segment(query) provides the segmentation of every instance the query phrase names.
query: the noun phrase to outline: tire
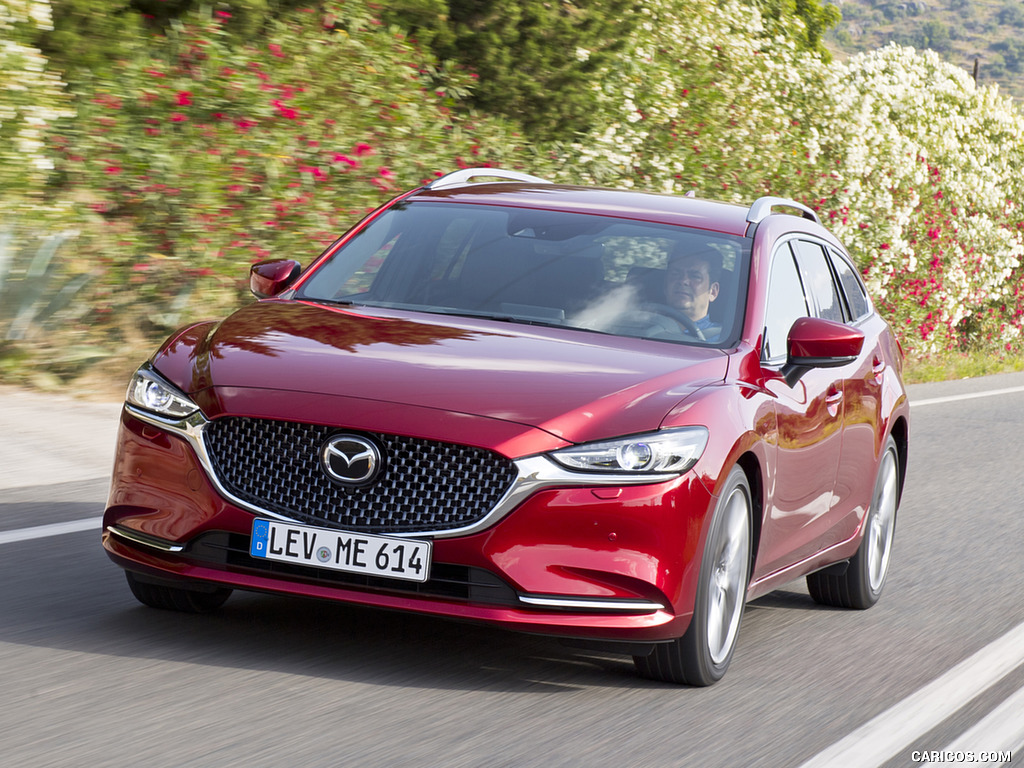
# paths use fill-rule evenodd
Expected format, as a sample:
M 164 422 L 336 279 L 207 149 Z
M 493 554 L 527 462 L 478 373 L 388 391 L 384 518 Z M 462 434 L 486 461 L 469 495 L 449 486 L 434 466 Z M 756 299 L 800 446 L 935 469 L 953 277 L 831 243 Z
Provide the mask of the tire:
M 885 584 L 892 548 L 899 498 L 899 468 L 898 453 L 894 439 L 890 436 L 881 460 L 873 491 L 871 504 L 863 524 L 863 532 L 861 544 L 845 570 L 839 574 L 834 568 L 808 575 L 806 580 L 809 593 L 816 602 L 823 605 L 863 610 L 873 606 L 879 599 Z
M 127 570 L 125 575 L 132 593 L 139 602 L 153 608 L 189 613 L 205 613 L 218 609 L 232 593 L 232 589 L 214 587 L 207 591 L 188 589 L 150 582 Z
M 741 468 L 733 467 L 715 509 L 701 561 L 694 611 L 689 627 L 683 636 L 671 642 L 656 645 L 649 656 L 633 656 L 638 673 L 645 677 L 666 682 L 696 686 L 708 686 L 722 679 L 729 665 L 735 648 L 743 613 L 750 570 L 752 505 L 749 484 Z

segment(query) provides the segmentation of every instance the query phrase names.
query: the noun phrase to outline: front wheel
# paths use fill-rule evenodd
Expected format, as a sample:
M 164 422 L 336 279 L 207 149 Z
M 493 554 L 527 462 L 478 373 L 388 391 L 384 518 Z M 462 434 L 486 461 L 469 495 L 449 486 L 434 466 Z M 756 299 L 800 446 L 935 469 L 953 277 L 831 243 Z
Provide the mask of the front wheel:
M 861 544 L 844 572 L 837 575 L 830 569 L 807 576 L 807 584 L 810 595 L 819 604 L 844 608 L 865 609 L 875 604 L 881 595 L 887 576 L 893 541 L 899 497 L 899 471 L 898 454 L 895 442 L 890 435 L 881 461 L 873 492 L 871 504 L 866 516 Z
M 213 587 L 205 591 L 172 586 L 152 582 L 127 570 L 125 574 L 130 589 L 137 600 L 147 606 L 164 610 L 170 610 L 188 613 L 206 613 L 219 608 L 233 592 L 230 588 Z
M 700 566 L 697 597 L 690 625 L 684 636 L 670 643 L 656 645 L 649 656 L 634 656 L 635 667 L 642 676 L 667 682 L 697 686 L 711 685 L 723 677 L 729 665 L 735 648 L 744 607 L 749 576 L 751 545 L 751 495 L 748 482 L 742 469 L 734 466 L 716 506 Z

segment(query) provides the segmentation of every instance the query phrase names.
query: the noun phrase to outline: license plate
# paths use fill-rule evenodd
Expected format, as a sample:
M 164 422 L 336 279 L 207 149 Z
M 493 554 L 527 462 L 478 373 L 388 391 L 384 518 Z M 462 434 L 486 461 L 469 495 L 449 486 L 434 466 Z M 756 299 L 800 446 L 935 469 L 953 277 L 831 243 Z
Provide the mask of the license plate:
M 253 522 L 250 555 L 254 557 L 336 570 L 425 583 L 430 571 L 431 543 L 427 541 L 332 530 L 263 519 L 258 519 Z

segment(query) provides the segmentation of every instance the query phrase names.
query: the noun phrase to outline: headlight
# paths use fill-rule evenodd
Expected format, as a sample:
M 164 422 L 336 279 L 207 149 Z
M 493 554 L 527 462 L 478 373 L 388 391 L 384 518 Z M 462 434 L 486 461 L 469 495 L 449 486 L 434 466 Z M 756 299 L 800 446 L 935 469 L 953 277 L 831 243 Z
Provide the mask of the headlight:
M 705 427 L 685 427 L 607 441 L 586 444 L 553 452 L 549 455 L 563 465 L 574 470 L 601 472 L 652 473 L 682 473 L 692 467 L 700 457 L 707 443 L 708 431 Z
M 147 365 L 136 371 L 129 384 L 126 395 L 127 402 L 138 407 L 163 416 L 181 419 L 194 413 L 200 409 L 186 396 L 160 377 Z

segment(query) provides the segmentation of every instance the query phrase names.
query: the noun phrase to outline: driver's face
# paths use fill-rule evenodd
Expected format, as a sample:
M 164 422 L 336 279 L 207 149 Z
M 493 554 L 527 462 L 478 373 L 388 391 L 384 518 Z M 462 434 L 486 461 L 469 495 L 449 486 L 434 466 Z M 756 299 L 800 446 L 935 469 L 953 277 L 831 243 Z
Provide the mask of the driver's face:
M 707 262 L 699 257 L 682 257 L 673 260 L 669 265 L 667 271 L 666 300 L 669 305 L 681 311 L 693 320 L 698 321 L 707 316 L 710 303 L 716 299 L 719 291 L 719 284 L 710 280 Z

